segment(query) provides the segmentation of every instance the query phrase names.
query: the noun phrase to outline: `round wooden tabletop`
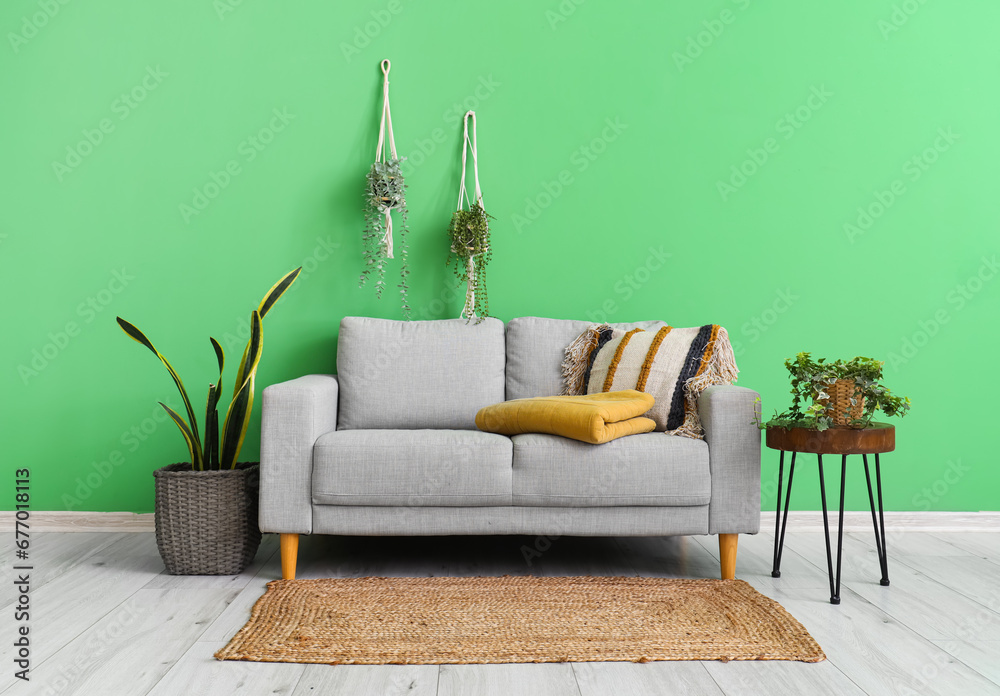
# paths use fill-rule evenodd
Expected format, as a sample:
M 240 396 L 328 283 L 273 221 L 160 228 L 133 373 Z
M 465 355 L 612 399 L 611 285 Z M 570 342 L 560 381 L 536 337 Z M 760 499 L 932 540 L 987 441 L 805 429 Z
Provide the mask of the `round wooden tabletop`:
M 847 455 L 848 454 L 872 454 L 890 452 L 895 449 L 895 430 L 894 425 L 883 423 L 871 423 L 868 428 L 833 427 L 823 431 L 804 428 L 768 428 L 766 432 L 766 445 L 773 449 L 806 453 Z

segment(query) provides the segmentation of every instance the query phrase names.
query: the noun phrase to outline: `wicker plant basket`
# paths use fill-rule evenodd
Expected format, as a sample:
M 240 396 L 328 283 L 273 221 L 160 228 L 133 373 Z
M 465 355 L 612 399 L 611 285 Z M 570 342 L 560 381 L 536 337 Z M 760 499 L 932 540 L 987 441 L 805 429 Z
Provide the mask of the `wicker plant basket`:
M 830 398 L 818 400 L 816 402 L 826 407 L 831 403 L 833 408 L 832 419 L 834 426 L 849 426 L 853 420 L 861 420 L 864 414 L 865 406 L 865 398 L 861 395 L 853 379 L 838 379 L 835 383 L 829 386 L 826 391 Z M 854 397 L 856 402 L 852 407 L 850 400 Z
M 236 469 L 217 471 L 192 471 L 189 463 L 169 465 L 155 471 L 155 530 L 158 549 L 168 573 L 176 575 L 229 575 L 241 573 L 255 557 L 262 536 L 258 524 L 259 465 L 255 463 L 238 463 Z

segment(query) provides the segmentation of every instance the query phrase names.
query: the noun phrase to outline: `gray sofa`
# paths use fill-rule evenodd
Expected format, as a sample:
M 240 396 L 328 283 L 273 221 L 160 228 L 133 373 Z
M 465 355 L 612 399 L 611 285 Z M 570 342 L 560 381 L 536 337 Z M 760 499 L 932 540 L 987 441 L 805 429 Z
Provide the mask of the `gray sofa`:
M 260 530 L 281 534 L 282 577 L 294 578 L 299 534 L 384 535 L 514 534 L 600 536 L 719 534 L 723 577 L 734 577 L 738 533 L 757 533 L 760 519 L 760 435 L 752 420 L 757 392 L 737 386 L 715 386 L 706 390 L 697 403 L 705 431 L 705 441 L 653 433 L 631 435 L 599 446 L 545 434 L 505 436 L 478 431 L 473 421 L 479 408 L 506 400 L 557 394 L 562 390 L 561 364 L 564 349 L 590 322 L 525 317 L 506 324 L 491 318 L 472 326 L 461 320 L 401 322 L 348 316 L 341 322 L 337 353 L 338 375 L 310 375 L 267 387 L 263 392 L 261 454 Z M 662 322 L 622 324 L 656 330 Z

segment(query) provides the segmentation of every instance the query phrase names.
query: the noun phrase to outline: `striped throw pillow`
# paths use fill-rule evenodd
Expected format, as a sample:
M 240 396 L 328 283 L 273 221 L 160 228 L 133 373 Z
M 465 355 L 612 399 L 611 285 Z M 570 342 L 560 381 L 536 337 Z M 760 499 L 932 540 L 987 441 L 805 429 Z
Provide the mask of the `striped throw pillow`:
M 688 328 L 663 327 L 657 331 L 645 331 L 638 328 L 626 331 L 604 324 L 591 326 L 567 348 L 563 368 L 566 394 L 584 394 L 635 389 L 655 396 L 655 405 L 646 415 L 657 423 L 657 430 L 672 434 L 701 439 L 703 432 L 697 410 L 697 399 L 709 385 L 730 384 L 736 380 L 738 371 L 726 328 L 716 325 Z

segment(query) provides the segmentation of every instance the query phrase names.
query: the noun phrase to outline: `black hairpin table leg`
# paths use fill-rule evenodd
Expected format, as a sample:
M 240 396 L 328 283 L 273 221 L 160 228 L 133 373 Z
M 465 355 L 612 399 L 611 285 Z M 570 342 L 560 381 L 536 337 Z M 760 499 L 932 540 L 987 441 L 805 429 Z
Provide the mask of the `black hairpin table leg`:
M 779 461 L 779 477 L 778 481 L 774 548 L 772 577 L 780 578 L 780 565 L 782 556 L 785 531 L 787 524 L 790 496 L 794 473 L 796 452 L 792 451 L 787 491 L 785 497 L 784 516 L 781 515 L 781 491 L 783 467 L 784 451 L 781 451 Z
M 817 454 L 821 497 L 824 527 L 826 551 L 831 598 L 830 600 L 832 604 L 839 604 L 840 599 L 834 586 L 834 577 L 831 548 L 828 515 L 827 502 L 825 490 L 825 479 L 822 460 L 822 454 Z
M 772 577 L 779 578 L 784 539 L 789 513 L 790 497 L 797 453 L 817 453 L 826 555 L 830 590 L 830 602 L 836 605 L 841 603 L 840 593 L 842 576 L 847 454 L 863 454 L 872 518 L 881 573 L 880 585 L 889 586 L 886 540 L 879 454 L 895 450 L 895 428 L 883 423 L 872 423 L 862 428 L 836 427 L 824 429 L 767 427 L 766 446 L 780 451 Z M 836 556 L 836 569 L 834 567 L 823 463 L 823 454 L 842 456 Z M 782 516 L 782 492 L 784 457 L 786 451 L 792 453 L 784 504 L 784 511 Z M 867 457 L 871 454 L 875 456 L 875 486 L 873 489 Z M 876 516 L 876 499 L 879 512 Z
M 776 578 L 780 577 L 779 562 L 779 547 L 780 549 L 779 535 L 781 514 L 782 486 L 784 456 L 785 452 L 782 449 L 779 454 L 779 471 L 776 498 L 777 496 L 774 541 L 772 571 L 771 573 L 772 577 Z
M 875 500 L 873 494 L 867 455 L 864 455 L 864 463 L 872 518 L 876 541 L 876 547 L 880 565 L 881 576 L 880 585 L 885 586 L 890 585 L 887 569 L 887 554 L 881 486 L 880 466 L 879 457 L 876 452 L 875 456 L 876 468 L 876 482 L 878 493 L 878 518 L 876 518 Z
M 835 590 L 830 600 L 832 604 L 840 604 L 840 594 L 843 544 L 845 493 L 847 454 L 842 454 L 842 463 L 840 501 L 838 531 L 836 577 Z

